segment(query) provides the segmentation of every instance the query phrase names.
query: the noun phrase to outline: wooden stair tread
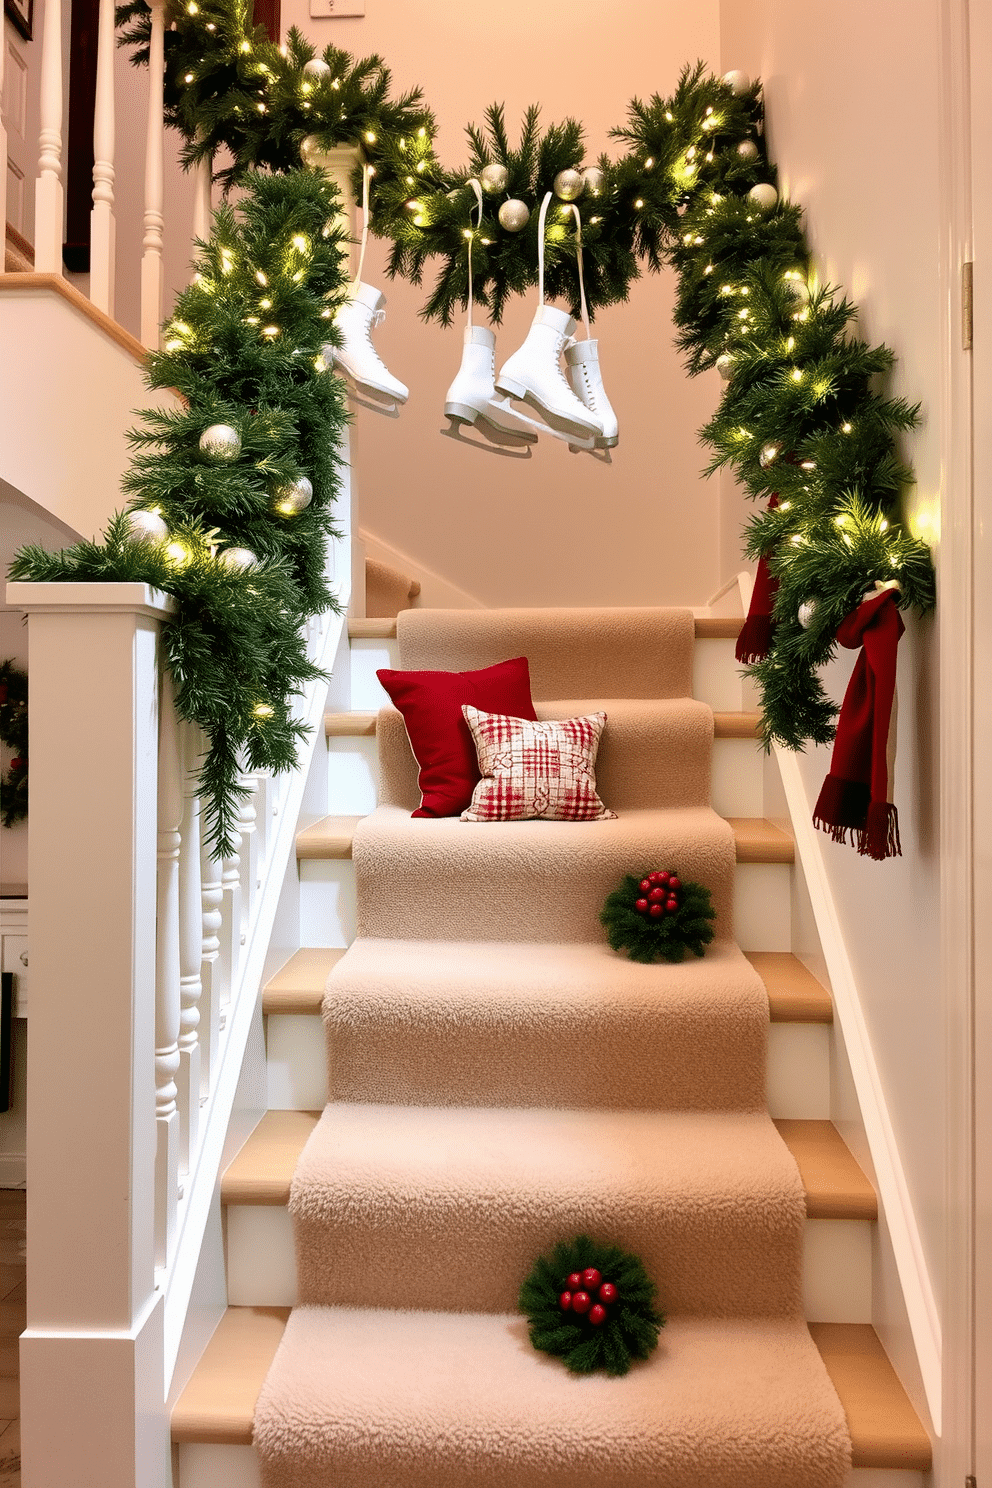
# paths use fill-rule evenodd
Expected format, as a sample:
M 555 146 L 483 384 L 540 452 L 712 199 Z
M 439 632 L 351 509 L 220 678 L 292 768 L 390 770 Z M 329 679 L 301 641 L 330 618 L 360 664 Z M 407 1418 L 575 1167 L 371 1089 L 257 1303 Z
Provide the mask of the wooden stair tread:
M 290 1309 L 283 1307 L 228 1307 L 172 1412 L 171 1429 L 173 1442 L 225 1445 L 251 1445 L 256 1400 L 285 1328 Z
M 288 1203 L 291 1179 L 300 1153 L 321 1113 L 280 1110 L 268 1110 L 226 1170 L 221 1181 L 221 1203 L 282 1206 Z
M 832 1121 L 775 1119 L 774 1124 L 797 1164 L 806 1194 L 807 1218 L 876 1220 L 878 1213 L 877 1194 Z
M 878 1217 L 875 1191 L 833 1125 L 827 1121 L 778 1121 L 774 1123 L 797 1163 L 806 1193 L 807 1215 L 812 1218 L 874 1220 Z M 267 1111 L 221 1178 L 221 1196 L 224 1203 L 276 1205 L 288 1202 L 291 1180 L 297 1159 L 319 1116 L 319 1112 Z
M 745 954 L 765 984 L 769 1000 L 771 1022 L 796 1022 L 833 1023 L 833 1008 L 831 995 L 796 956 L 789 952 L 751 952 Z
M 729 817 L 728 821 L 734 831 L 736 847 L 736 862 L 741 863 L 793 863 L 795 855 L 793 838 L 769 820 L 762 818 L 745 818 Z
M 296 859 L 347 859 L 351 858 L 354 833 L 361 816 L 327 816 L 302 829 L 296 836 Z
M 932 1464 L 932 1450 L 929 1438 L 901 1384 L 873 1328 L 869 1325 L 811 1323 L 808 1327 L 846 1413 L 853 1446 L 853 1467 L 929 1471 Z
M 348 622 L 348 634 L 351 639 L 389 639 L 396 637 L 396 618 L 351 617 Z M 696 617 L 694 623 L 695 639 L 737 639 L 743 624 L 743 618 L 705 617 Z
M 356 712 L 325 713 L 324 722 L 325 737 L 375 737 L 377 730 L 377 712 Z M 738 712 L 714 712 L 714 737 L 718 739 L 760 739 L 761 712 L 751 710 Z
M 228 1445 L 250 1445 L 257 1397 L 283 1333 L 290 1309 L 271 1307 L 228 1307 L 172 1412 L 172 1439 L 176 1442 Z M 846 1413 L 853 1443 L 853 1467 L 929 1471 L 932 1453 L 929 1440 L 871 1325 L 812 1324 L 808 1326 Z
M 266 984 L 263 990 L 263 1013 L 290 1014 L 319 1014 L 326 980 L 332 969 L 345 953 L 344 948 L 300 948 Z

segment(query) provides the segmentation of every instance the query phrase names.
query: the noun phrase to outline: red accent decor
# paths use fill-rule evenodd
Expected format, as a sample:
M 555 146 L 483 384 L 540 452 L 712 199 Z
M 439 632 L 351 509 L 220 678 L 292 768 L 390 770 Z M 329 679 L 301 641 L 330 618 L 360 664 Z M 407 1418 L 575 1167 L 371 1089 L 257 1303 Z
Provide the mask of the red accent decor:
M 599 1289 L 599 1297 L 602 1303 L 608 1304 L 616 1302 L 618 1294 L 616 1286 L 607 1282 L 601 1285 Z
M 737 640 L 735 651 L 736 660 L 742 664 L 748 664 L 761 660 L 767 655 L 771 642 L 773 627 L 772 615 L 775 597 L 779 586 L 778 579 L 771 574 L 766 555 L 762 555 L 758 563 L 748 614 Z M 779 505 L 778 494 L 773 492 L 768 503 L 768 510 L 775 510 Z
M 847 689 L 837 727 L 831 766 L 818 798 L 813 817 L 814 825 L 830 833 L 835 841 L 856 843 L 859 853 L 878 860 L 901 854 L 896 806 L 890 801 L 889 738 L 895 691 L 897 646 L 905 627 L 897 609 L 895 592 L 891 588 L 867 598 L 842 621 L 837 633 L 837 642 L 850 649 L 862 647 Z
M 580 1290 L 572 1294 L 572 1310 L 577 1313 L 583 1314 L 589 1311 L 591 1304 L 591 1299 L 587 1292 Z
M 497 822 L 541 819 L 578 822 L 600 820 L 615 817 L 596 794 L 595 765 L 600 739 L 607 715 L 603 712 L 561 721 L 531 721 L 490 713 L 465 705 L 462 709 L 475 742 L 481 778 L 461 819 L 470 822 Z
M 435 818 L 457 816 L 468 806 L 480 775 L 473 739 L 461 711 L 463 703 L 529 720 L 536 720 L 530 689 L 528 660 L 521 656 L 478 671 L 456 672 L 434 671 L 406 672 L 382 669 L 376 674 L 393 703 L 403 715 L 412 749 L 420 767 L 419 784 L 423 800 L 412 816 Z
M 588 1316 L 590 1323 L 599 1326 L 606 1320 L 607 1314 L 606 1309 L 598 1303 L 591 1305 Z
M 595 1268 L 586 1268 L 582 1274 L 582 1279 L 584 1287 L 591 1291 L 600 1285 L 602 1280 L 601 1273 Z
M 571 1291 L 574 1292 L 581 1289 L 582 1283 L 582 1278 L 580 1273 L 573 1273 L 569 1275 L 567 1283 Z
M 560 1305 L 563 1310 L 568 1310 L 571 1308 L 572 1300 L 572 1293 L 566 1290 L 560 1294 Z

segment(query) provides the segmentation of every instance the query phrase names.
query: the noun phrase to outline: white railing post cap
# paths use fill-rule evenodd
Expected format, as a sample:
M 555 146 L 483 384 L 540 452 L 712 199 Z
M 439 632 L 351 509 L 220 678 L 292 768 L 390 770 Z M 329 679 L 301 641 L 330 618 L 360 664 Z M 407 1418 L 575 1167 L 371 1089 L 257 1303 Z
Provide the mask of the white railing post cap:
M 45 582 L 11 581 L 6 586 L 7 604 L 29 613 L 133 613 L 163 620 L 175 611 L 175 599 L 164 592 L 142 582 Z

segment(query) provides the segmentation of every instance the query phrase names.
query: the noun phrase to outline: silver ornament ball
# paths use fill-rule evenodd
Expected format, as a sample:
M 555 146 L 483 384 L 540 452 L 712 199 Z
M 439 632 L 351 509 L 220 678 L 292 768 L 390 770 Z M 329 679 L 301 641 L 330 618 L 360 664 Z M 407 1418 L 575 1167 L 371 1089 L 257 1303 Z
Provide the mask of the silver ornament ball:
M 326 168 L 329 157 L 328 152 L 320 143 L 316 135 L 308 135 L 300 142 L 300 154 L 303 164 L 311 169 Z
M 763 447 L 759 455 L 759 464 L 762 469 L 768 469 L 775 463 L 779 456 L 780 451 L 777 445 L 770 444 Z
M 236 571 L 242 571 L 258 563 L 257 555 L 249 549 L 241 547 L 226 548 L 218 554 L 218 562 L 227 568 Z
M 802 277 L 790 277 L 785 278 L 785 288 L 788 295 L 794 302 L 802 306 L 808 303 L 810 299 L 810 291 L 808 285 Z
M 496 163 L 487 165 L 479 172 L 479 177 L 483 190 L 489 194 L 497 194 L 506 190 L 508 179 L 508 171 L 505 165 Z
M 741 96 L 749 91 L 752 85 L 748 74 L 738 69 L 733 69 L 723 75 L 722 80 L 730 89 L 735 96 Z
M 313 489 L 310 480 L 304 476 L 281 488 L 276 494 L 276 510 L 285 515 L 294 515 L 306 509 L 311 503 L 313 496 Z
M 233 460 L 239 456 L 241 449 L 241 439 L 237 430 L 230 425 L 222 424 L 214 424 L 204 430 L 199 439 L 199 447 L 202 453 L 212 460 L 218 461 Z
M 721 378 L 725 381 L 729 381 L 732 376 L 735 358 L 729 353 L 722 353 L 716 360 L 715 365 Z
M 573 169 L 566 169 L 559 172 L 554 179 L 553 188 L 555 196 L 565 202 L 571 202 L 577 200 L 582 193 L 585 184 L 582 173 Z
M 501 226 L 506 230 L 512 232 L 519 232 L 527 225 L 530 215 L 530 210 L 525 202 L 515 199 L 511 199 L 501 204 L 498 213 L 498 219 Z
M 757 158 L 758 154 L 758 148 L 752 140 L 747 139 L 742 141 L 737 145 L 736 150 L 738 157 L 744 161 L 749 162 Z
M 763 210 L 770 210 L 775 206 L 778 200 L 778 194 L 775 187 L 768 183 L 759 183 L 750 189 L 748 193 L 748 199 Z
M 584 190 L 591 196 L 599 196 L 605 188 L 606 180 L 605 174 L 599 167 L 591 166 L 583 170 Z
M 132 542 L 140 541 L 158 543 L 165 541 L 169 533 L 168 525 L 160 515 L 144 509 L 136 509 L 126 513 L 127 531 L 127 541 Z
M 809 629 L 815 618 L 818 606 L 815 598 L 804 602 L 798 607 L 797 616 L 798 621 L 803 629 Z
M 303 72 L 306 77 L 319 81 L 330 75 L 332 70 L 329 64 L 321 58 L 312 58 L 303 65 Z

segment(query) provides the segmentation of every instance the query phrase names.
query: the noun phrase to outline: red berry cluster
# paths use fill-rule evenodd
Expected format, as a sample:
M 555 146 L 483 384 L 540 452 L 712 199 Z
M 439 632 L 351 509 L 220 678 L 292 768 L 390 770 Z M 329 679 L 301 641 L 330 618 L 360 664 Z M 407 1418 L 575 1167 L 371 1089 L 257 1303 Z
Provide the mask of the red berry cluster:
M 681 887 L 681 880 L 671 871 L 658 871 L 651 873 L 640 882 L 639 886 L 642 896 L 635 901 L 635 909 L 640 913 L 655 918 L 677 911 L 680 906 L 678 892 Z
M 617 1288 L 611 1283 L 602 1281 L 601 1273 L 596 1268 L 588 1268 L 580 1273 L 572 1273 L 567 1279 L 567 1290 L 562 1292 L 559 1299 L 562 1310 L 570 1310 L 578 1314 L 588 1314 L 589 1321 L 597 1326 L 606 1321 L 608 1314 L 605 1304 L 615 1303 L 618 1296 Z M 599 1301 L 593 1301 L 593 1295 L 598 1290 Z

